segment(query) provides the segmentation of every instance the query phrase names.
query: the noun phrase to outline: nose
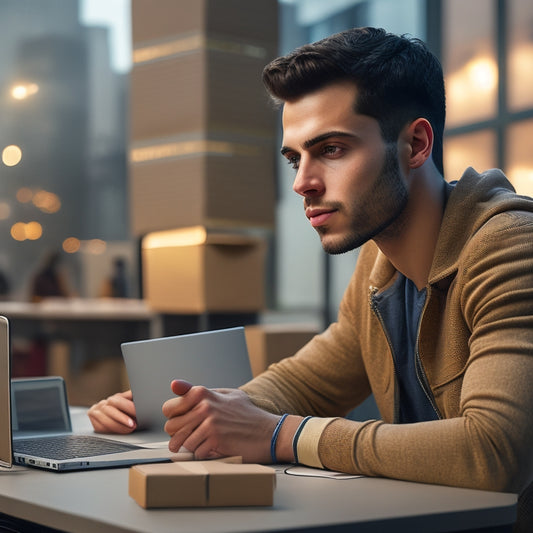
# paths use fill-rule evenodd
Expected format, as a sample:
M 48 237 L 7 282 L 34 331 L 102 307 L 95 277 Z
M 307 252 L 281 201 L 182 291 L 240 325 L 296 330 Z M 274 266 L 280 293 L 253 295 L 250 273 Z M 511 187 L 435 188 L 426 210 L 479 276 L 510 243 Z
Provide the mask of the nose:
M 312 161 L 306 160 L 303 156 L 300 160 L 299 165 L 293 184 L 293 191 L 304 197 L 319 196 L 324 194 L 325 188 L 323 180 L 318 172 L 317 165 L 314 165 Z

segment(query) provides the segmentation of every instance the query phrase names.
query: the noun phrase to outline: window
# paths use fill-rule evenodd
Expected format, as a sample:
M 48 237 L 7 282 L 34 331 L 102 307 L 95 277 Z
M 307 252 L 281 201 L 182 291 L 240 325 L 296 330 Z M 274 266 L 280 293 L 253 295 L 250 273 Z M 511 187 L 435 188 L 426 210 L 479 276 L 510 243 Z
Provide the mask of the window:
M 10 298 L 27 300 L 30 281 L 41 260 L 51 252 L 59 251 L 64 269 L 68 271 L 72 291 L 83 296 L 96 296 L 96 285 L 89 287 L 86 273 L 88 262 L 97 256 L 111 264 L 113 253 L 130 254 L 126 165 L 128 81 L 130 34 L 129 26 L 130 0 L 4 0 L 1 7 L 0 30 L 2 41 L 0 52 L 0 154 L 0 268 L 9 280 Z
M 530 67 L 533 63 L 533 3 L 529 0 L 488 1 L 482 0 L 449 0 L 441 2 L 444 24 L 442 30 L 443 63 L 447 87 L 448 111 L 446 136 L 445 171 L 447 179 L 457 179 L 467 166 L 472 166 L 479 171 L 498 166 L 504 171 L 519 193 L 531 196 L 533 192 L 533 158 L 531 154 L 531 140 L 533 132 L 533 71 Z

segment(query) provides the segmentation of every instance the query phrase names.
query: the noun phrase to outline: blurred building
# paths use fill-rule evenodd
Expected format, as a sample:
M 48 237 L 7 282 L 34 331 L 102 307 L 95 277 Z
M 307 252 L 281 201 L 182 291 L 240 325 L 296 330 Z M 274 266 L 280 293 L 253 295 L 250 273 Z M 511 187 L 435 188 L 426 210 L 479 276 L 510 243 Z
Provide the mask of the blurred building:
M 12 298 L 28 299 L 28 283 L 40 260 L 51 250 L 81 251 L 84 243 L 129 240 L 126 185 L 127 74 L 112 71 L 110 64 L 109 27 L 85 27 L 80 21 L 80 4 L 73 0 L 19 0 L 2 2 L 0 6 L 0 25 L 5 42 L 0 53 L 0 113 L 0 149 L 2 156 L 0 187 L 0 245 L 6 273 L 11 281 Z M 65 251 L 65 262 L 77 292 L 82 292 L 80 257 Z

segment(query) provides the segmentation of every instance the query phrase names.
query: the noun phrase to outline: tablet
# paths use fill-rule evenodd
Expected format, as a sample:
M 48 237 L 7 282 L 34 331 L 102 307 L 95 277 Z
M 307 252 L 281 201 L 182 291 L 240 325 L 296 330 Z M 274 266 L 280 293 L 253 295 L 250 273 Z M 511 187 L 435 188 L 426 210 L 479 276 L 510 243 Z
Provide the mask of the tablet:
M 174 395 L 169 387 L 173 379 L 183 379 L 195 385 L 201 385 L 211 388 L 237 388 L 252 379 L 252 374 L 243 327 L 238 327 L 190 334 L 124 343 L 121 346 L 136 410 L 138 428 L 163 432 L 166 419 L 162 413 L 162 404 Z

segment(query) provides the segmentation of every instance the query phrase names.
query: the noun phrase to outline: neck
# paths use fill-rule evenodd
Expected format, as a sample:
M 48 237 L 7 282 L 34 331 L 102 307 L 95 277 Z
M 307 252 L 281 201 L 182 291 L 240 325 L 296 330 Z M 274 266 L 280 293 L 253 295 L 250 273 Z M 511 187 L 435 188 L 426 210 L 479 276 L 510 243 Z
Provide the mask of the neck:
M 428 169 L 423 167 L 412 172 L 409 185 L 409 198 L 405 209 L 401 216 L 388 231 L 384 232 L 375 238 L 376 243 L 398 271 L 411 280 L 420 290 L 427 285 L 441 224 L 444 208 L 444 191 L 445 183 L 443 178 L 431 164 Z

